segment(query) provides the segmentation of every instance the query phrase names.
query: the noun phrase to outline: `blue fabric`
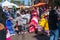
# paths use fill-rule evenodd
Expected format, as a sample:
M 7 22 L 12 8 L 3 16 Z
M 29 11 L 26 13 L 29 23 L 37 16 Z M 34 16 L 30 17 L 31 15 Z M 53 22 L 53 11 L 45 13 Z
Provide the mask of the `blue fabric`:
M 6 23 L 7 26 L 12 26 L 11 20 L 7 20 Z
M 57 24 L 59 31 L 59 38 L 60 36 L 60 22 L 59 20 Z
M 50 30 L 50 40 L 58 40 L 59 34 L 59 30 L 57 29 L 55 30 Z
M 7 19 L 10 15 L 9 12 L 5 11 L 4 10 L 6 17 L 7 15 Z
M 13 29 L 11 20 L 7 20 L 6 22 L 6 26 L 8 29 L 10 33 L 10 34 L 14 34 L 14 30 Z

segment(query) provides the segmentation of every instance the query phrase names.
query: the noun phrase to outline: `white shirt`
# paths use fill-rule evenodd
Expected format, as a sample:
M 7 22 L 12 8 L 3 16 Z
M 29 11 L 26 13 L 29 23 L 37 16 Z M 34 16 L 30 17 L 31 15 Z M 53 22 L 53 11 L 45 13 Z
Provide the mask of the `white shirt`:
M 16 15 L 17 13 L 20 14 L 20 13 L 19 9 L 17 12 L 16 10 Z
M 17 16 L 15 20 L 18 21 L 18 25 L 22 25 L 22 23 L 23 19 L 19 16 L 18 18 Z
M 29 21 L 30 19 L 30 14 L 26 14 L 25 18 L 26 17 Z

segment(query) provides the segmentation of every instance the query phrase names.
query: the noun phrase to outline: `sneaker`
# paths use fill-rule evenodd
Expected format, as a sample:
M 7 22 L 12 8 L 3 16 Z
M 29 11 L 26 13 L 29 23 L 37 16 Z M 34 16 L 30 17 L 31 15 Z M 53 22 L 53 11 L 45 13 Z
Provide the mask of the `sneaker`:
M 21 32 L 21 34 L 24 34 L 24 32 Z
M 28 32 L 23 32 L 26 34 Z
M 22 34 L 20 32 L 17 34 Z

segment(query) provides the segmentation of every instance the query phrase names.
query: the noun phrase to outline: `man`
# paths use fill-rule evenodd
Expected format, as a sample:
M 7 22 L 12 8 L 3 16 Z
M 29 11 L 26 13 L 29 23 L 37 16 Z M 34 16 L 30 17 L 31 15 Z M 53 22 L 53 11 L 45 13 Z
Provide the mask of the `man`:
M 7 18 L 4 12 L 3 11 L 1 5 L 0 8 L 0 40 L 6 40 L 6 28 L 5 30 L 6 24 L 6 18 Z
M 60 37 L 60 6 L 58 7 L 57 12 L 58 13 L 58 25 L 57 25 L 59 29 L 59 37 Z M 60 38 L 59 38 L 60 39 Z
M 50 32 L 50 40 L 58 40 L 58 37 L 59 33 L 57 25 L 58 19 L 57 12 L 53 9 L 51 9 L 50 13 L 49 11 L 49 16 L 48 21 Z

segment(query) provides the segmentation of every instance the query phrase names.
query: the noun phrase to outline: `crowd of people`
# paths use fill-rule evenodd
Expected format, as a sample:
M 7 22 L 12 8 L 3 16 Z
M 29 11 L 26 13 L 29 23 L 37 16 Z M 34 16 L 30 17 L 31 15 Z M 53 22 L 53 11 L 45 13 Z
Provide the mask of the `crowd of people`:
M 39 32 L 41 36 L 41 33 L 46 35 L 49 36 L 50 39 L 48 40 L 58 40 L 58 39 L 60 35 L 59 36 L 60 32 L 60 7 L 56 8 L 54 7 L 48 8 L 44 10 L 43 11 L 42 9 L 38 10 L 36 7 L 32 7 L 30 10 L 26 9 L 22 9 L 18 8 L 17 9 L 11 8 L 11 9 L 7 7 L 2 8 L 1 6 L 0 9 L 0 39 L 3 40 L 9 40 L 5 38 L 7 37 L 6 36 L 9 30 L 9 32 L 10 36 L 15 35 L 16 35 L 15 33 L 19 34 L 17 35 L 21 34 L 29 32 L 30 33 L 37 33 L 38 35 L 38 31 Z M 42 10 L 41 12 L 39 11 L 41 10 Z

